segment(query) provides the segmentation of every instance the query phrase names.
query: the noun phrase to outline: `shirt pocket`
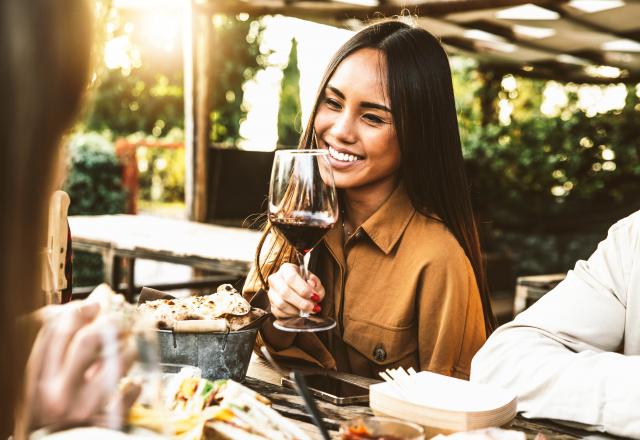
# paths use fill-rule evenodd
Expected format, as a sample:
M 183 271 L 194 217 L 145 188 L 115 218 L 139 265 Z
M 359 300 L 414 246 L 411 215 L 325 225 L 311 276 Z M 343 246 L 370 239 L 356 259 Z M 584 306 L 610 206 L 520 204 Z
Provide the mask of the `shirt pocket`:
M 366 319 L 349 315 L 344 327 L 343 339 L 345 343 L 351 346 L 370 361 L 378 365 L 389 365 L 404 359 L 411 358 L 418 351 L 417 336 L 417 323 L 411 323 L 407 325 L 394 326 L 375 322 Z

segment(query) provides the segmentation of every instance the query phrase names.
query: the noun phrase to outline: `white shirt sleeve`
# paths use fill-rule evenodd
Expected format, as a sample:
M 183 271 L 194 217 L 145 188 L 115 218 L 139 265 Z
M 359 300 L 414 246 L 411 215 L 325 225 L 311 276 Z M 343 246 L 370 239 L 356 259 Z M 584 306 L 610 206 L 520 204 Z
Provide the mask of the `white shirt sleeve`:
M 497 330 L 477 354 L 472 362 L 471 381 L 493 383 L 512 390 L 518 394 L 518 410 L 523 412 L 525 417 L 558 419 L 590 425 L 595 429 L 619 435 L 640 438 L 640 356 L 623 355 L 628 295 L 640 295 L 640 285 L 633 286 L 632 275 L 638 250 L 638 226 L 640 215 L 636 213 L 614 225 L 588 261 L 579 261 L 563 282 L 511 322 Z

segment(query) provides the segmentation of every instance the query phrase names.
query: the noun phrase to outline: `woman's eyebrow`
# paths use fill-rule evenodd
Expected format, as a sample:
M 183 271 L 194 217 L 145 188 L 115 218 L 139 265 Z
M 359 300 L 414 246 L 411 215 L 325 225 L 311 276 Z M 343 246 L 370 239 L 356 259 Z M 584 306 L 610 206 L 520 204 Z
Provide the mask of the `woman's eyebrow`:
M 360 107 L 367 108 L 371 108 L 380 110 L 392 113 L 390 108 L 382 104 L 375 103 L 366 101 L 360 102 Z M 337 88 L 331 85 L 327 85 L 327 89 L 334 93 L 339 97 L 344 100 L 346 95 L 342 92 Z

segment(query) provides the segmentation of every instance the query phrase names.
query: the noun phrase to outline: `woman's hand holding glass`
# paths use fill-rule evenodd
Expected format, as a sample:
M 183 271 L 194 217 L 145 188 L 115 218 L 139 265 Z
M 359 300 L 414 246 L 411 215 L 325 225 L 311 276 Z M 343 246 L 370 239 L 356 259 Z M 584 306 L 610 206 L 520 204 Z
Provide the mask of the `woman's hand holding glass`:
M 271 311 L 277 319 L 294 318 L 299 316 L 300 311 L 308 313 L 318 313 L 321 309 L 319 304 L 323 299 L 325 295 L 325 290 L 319 278 L 314 274 L 309 272 L 309 276 L 306 281 L 301 275 L 299 266 L 289 263 L 284 263 L 279 270 L 268 277 L 269 290 L 268 294 L 271 306 Z

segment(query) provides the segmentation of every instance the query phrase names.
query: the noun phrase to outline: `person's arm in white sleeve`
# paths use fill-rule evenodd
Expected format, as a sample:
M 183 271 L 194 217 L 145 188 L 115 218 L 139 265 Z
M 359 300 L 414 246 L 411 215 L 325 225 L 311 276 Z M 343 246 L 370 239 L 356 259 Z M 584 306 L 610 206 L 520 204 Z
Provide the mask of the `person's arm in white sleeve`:
M 637 271 L 640 214 L 636 213 L 614 225 L 588 261 L 579 261 L 563 282 L 513 321 L 497 330 L 477 354 L 472 362 L 471 381 L 491 383 L 516 391 L 518 397 L 518 410 L 532 418 L 550 418 L 581 423 L 615 434 L 640 438 L 640 357 L 621 355 L 625 336 L 626 309 L 629 295 L 640 295 L 629 289 L 634 282 L 633 271 Z

